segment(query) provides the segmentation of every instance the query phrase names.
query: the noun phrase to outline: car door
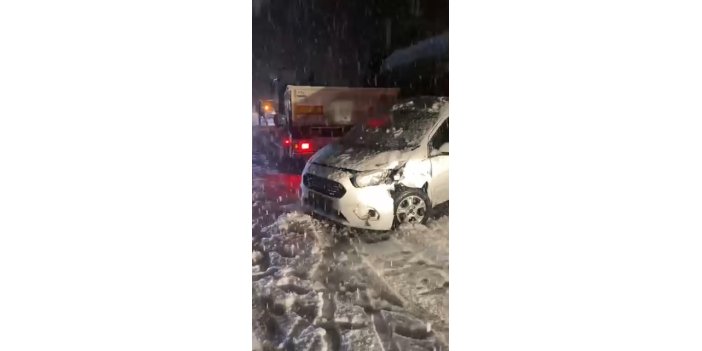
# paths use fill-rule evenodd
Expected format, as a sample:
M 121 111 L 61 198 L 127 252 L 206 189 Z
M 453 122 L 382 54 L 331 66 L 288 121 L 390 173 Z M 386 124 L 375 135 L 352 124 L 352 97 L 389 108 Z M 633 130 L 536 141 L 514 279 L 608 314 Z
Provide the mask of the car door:
M 441 146 L 449 142 L 449 120 L 447 118 L 430 139 L 428 147 L 429 151 L 429 158 L 431 165 L 431 179 L 428 188 L 428 194 L 433 205 L 437 205 L 445 202 L 449 200 L 449 157 L 448 152 L 440 152 Z

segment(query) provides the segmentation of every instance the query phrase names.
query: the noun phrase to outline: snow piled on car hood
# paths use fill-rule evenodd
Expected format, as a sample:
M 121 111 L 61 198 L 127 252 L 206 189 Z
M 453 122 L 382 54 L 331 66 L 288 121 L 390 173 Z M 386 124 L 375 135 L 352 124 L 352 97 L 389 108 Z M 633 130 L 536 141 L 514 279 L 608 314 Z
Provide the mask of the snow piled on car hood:
M 395 150 L 389 151 L 379 151 L 360 147 L 346 146 L 341 144 L 335 143 L 326 146 L 311 158 L 311 162 L 327 166 L 356 171 L 364 171 L 393 168 L 401 163 L 410 159 L 412 151 L 399 151 Z

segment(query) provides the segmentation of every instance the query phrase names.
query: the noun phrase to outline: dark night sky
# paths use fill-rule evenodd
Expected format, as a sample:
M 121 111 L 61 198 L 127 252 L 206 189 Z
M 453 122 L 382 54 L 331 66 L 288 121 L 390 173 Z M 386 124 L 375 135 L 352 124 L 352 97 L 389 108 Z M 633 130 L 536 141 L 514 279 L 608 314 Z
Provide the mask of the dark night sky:
M 376 82 L 375 76 L 383 59 L 397 49 L 411 45 L 421 40 L 448 31 L 448 0 L 361 0 L 357 1 L 341 0 L 254 0 L 253 13 L 253 43 L 252 52 L 254 100 L 270 94 L 269 80 L 274 76 L 286 77 L 294 72 L 299 80 L 313 79 L 313 84 L 324 85 L 373 86 Z

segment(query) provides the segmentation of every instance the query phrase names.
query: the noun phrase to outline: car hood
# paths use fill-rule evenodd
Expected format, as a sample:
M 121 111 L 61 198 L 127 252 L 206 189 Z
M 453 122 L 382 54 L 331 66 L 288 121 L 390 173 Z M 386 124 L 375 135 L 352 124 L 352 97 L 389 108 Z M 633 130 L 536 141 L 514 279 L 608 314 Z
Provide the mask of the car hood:
M 338 143 L 334 143 L 326 146 L 317 152 L 310 160 L 311 163 L 342 169 L 357 171 L 364 171 L 394 168 L 399 164 L 408 161 L 411 157 L 414 151 L 380 151 L 372 149 L 354 146 L 346 146 Z

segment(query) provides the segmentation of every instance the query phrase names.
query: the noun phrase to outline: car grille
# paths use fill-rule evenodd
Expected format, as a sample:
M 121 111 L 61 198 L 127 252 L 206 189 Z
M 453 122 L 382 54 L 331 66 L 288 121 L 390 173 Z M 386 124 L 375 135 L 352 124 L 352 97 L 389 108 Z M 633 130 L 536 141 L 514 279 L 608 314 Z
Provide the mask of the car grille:
M 346 191 L 343 185 L 337 182 L 321 177 L 311 174 L 305 174 L 303 178 L 303 184 L 310 189 L 325 195 L 336 198 L 340 198 L 344 195 Z
M 307 197 L 303 199 L 305 204 L 309 205 L 316 210 L 343 222 L 347 220 L 346 219 L 341 212 L 334 208 L 333 200 L 317 194 L 314 191 L 309 192 Z

